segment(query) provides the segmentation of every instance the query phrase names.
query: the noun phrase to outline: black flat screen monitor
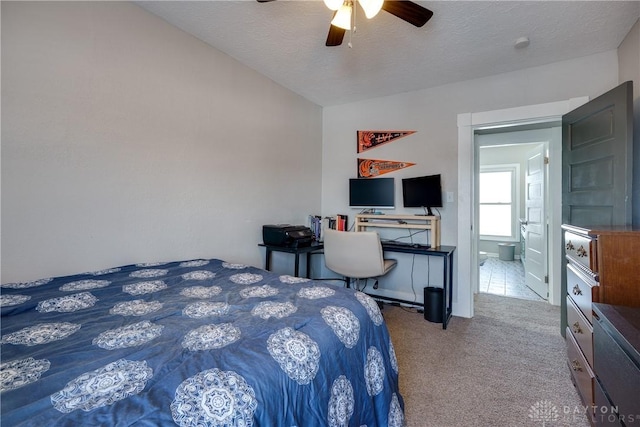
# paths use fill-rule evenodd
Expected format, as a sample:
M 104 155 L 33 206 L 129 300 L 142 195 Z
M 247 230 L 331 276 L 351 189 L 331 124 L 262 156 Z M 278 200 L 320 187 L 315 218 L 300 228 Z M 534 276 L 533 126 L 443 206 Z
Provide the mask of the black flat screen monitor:
M 349 206 L 352 208 L 359 208 L 366 209 L 370 208 L 387 209 L 393 209 L 395 200 L 395 190 L 394 178 L 377 178 L 355 179 L 349 179 Z
M 432 215 L 431 208 L 444 206 L 442 205 L 441 174 L 411 178 L 406 178 L 402 180 L 403 196 L 403 201 L 404 207 L 419 207 L 427 209 L 428 215 Z

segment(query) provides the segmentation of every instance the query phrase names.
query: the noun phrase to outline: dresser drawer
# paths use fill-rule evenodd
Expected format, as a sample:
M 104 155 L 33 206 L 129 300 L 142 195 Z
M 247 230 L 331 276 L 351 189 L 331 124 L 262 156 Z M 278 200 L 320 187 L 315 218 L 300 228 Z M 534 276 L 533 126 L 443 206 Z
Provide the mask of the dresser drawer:
M 565 254 L 576 262 L 591 270 L 593 273 L 597 273 L 597 266 L 595 254 L 596 242 L 593 238 L 576 234 L 568 231 L 565 231 Z
M 594 288 L 597 288 L 598 284 L 575 267 L 570 262 L 567 266 L 567 293 L 585 317 L 589 323 L 593 323 L 592 307 Z
M 566 332 L 566 340 L 568 359 L 568 363 L 574 383 L 578 391 L 582 398 L 584 404 L 592 408 L 594 403 L 593 388 L 594 375 L 578 346 L 568 326 Z M 593 416 L 592 411 L 589 416 Z
M 598 321 L 593 324 L 594 332 L 594 369 L 598 374 L 598 378 L 614 406 L 618 408 L 618 413 L 622 419 L 633 416 L 637 417 L 640 413 L 640 369 Z
M 591 325 L 575 304 L 570 296 L 567 296 L 567 323 L 568 327 L 590 366 L 593 367 L 593 330 Z
M 599 426 L 614 426 L 618 427 L 622 426 L 619 419 L 615 407 L 609 400 L 596 377 L 594 380 L 594 416 L 595 424 Z

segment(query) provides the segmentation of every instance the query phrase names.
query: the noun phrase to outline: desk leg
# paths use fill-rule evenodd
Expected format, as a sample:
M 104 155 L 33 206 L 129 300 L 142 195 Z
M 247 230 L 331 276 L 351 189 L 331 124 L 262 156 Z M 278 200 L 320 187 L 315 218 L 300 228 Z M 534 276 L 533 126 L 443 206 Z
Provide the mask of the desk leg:
M 310 279 L 311 258 L 311 252 L 307 252 L 306 259 L 306 278 Z
M 295 258 L 294 275 L 295 277 L 299 277 L 299 253 L 296 252 L 295 254 Z
M 442 326 L 445 330 L 447 326 L 448 315 L 447 311 L 448 291 L 448 285 L 450 278 L 447 276 L 448 272 L 448 261 L 449 261 L 446 255 L 443 259 L 443 288 L 442 311 Z
M 445 288 L 443 298 L 443 329 L 446 329 L 449 319 L 450 321 L 452 310 L 453 279 L 453 258 L 454 254 L 452 253 L 444 258 L 445 262 L 444 269 L 445 279 L 444 286 Z
M 266 249 L 265 256 L 265 270 L 271 271 L 270 270 L 270 268 L 272 251 L 267 247 Z

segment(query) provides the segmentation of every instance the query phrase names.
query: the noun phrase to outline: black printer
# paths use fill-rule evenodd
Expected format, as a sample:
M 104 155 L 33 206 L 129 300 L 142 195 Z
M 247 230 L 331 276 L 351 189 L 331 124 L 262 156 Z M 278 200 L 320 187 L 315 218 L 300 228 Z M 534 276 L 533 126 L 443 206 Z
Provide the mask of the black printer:
M 309 227 L 299 225 L 281 224 L 275 225 L 263 225 L 263 241 L 265 245 L 269 245 L 289 247 L 303 247 L 311 245 L 313 238 L 311 230 Z

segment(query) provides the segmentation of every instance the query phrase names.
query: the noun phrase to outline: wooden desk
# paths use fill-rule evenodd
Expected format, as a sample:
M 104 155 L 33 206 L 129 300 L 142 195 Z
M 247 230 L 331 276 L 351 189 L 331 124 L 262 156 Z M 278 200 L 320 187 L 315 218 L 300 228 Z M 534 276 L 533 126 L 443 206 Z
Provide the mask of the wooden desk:
M 306 270 L 306 277 L 310 279 L 310 266 L 311 256 L 314 252 L 322 250 L 324 246 L 322 242 L 313 241 L 310 246 L 296 247 L 292 247 L 268 245 L 261 243 L 257 246 L 265 247 L 266 252 L 265 255 L 265 269 L 270 271 L 272 255 L 272 252 L 278 252 L 291 253 L 295 255 L 294 266 L 294 276 L 299 277 L 299 263 L 301 254 L 306 254 L 307 259 Z
M 404 229 L 425 230 L 428 234 L 428 242 L 434 247 L 439 247 L 441 243 L 441 225 L 439 216 L 417 215 L 403 215 L 381 214 L 360 214 L 356 215 L 355 226 L 355 231 L 364 231 L 368 228 L 373 227 L 381 228 Z

